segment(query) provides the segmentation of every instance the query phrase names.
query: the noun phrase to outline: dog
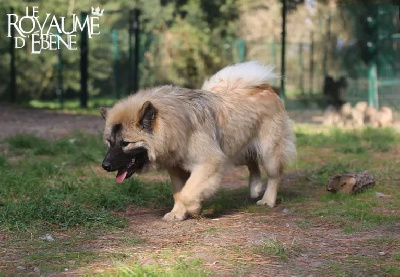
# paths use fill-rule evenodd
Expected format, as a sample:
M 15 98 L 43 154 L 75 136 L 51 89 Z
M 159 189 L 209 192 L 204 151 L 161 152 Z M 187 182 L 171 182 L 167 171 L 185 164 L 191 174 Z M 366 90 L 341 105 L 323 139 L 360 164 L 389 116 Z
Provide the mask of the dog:
M 173 189 L 174 205 L 171 211 L 163 217 L 168 221 L 180 221 L 200 213 L 202 201 L 212 196 L 219 186 L 224 168 L 231 163 L 236 166 L 247 165 L 250 174 L 249 183 L 251 198 L 259 198 L 263 188 L 260 166 L 264 169 L 269 179 L 265 193 L 257 203 L 259 205 L 275 206 L 279 184 L 285 168 L 296 156 L 295 138 L 290 120 L 285 111 L 282 101 L 268 84 L 272 79 L 277 77 L 272 67 L 267 67 L 257 62 L 246 62 L 224 68 L 204 82 L 202 89 L 189 89 L 168 85 L 140 91 L 118 102 L 110 109 L 100 107 L 100 112 L 105 120 L 104 141 L 109 149 L 101 166 L 108 172 L 117 171 L 116 180 L 120 184 L 134 173 L 141 173 L 154 169 L 165 169 L 169 173 Z

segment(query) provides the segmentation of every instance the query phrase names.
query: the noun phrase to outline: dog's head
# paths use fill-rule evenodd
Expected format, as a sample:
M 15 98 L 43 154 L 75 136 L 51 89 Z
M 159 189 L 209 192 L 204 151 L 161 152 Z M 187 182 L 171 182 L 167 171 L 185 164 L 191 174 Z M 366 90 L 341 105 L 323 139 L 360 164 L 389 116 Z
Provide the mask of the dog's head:
M 157 110 L 150 101 L 145 102 L 141 107 L 134 105 L 130 105 L 125 101 L 117 103 L 112 109 L 100 108 L 100 113 L 105 120 L 104 141 L 108 148 L 108 151 L 103 161 L 102 166 L 107 172 L 117 171 L 116 182 L 121 183 L 126 179 L 130 177 L 136 172 L 141 173 L 150 163 L 149 153 L 153 137 L 157 114 Z

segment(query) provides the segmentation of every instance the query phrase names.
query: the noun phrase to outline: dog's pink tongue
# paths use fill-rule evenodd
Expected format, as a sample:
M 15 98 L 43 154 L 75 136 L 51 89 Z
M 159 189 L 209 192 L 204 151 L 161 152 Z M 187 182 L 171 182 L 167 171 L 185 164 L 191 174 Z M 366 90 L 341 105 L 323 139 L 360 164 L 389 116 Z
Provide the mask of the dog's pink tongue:
M 121 173 L 119 171 L 116 177 L 116 181 L 119 183 L 122 183 L 124 180 L 127 174 L 127 171 L 125 171 Z

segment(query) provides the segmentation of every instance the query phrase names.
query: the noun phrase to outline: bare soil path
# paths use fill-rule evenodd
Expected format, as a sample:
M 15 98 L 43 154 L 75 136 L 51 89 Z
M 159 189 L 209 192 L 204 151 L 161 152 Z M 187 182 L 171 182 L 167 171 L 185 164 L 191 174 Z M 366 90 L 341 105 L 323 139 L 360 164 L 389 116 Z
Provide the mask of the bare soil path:
M 0 140 L 8 136 L 18 134 L 33 134 L 45 138 L 52 139 L 65 136 L 74 131 L 80 131 L 95 134 L 100 133 L 104 125 L 102 118 L 98 116 L 74 114 L 70 114 L 47 110 L 23 108 L 8 106 L 0 103 Z

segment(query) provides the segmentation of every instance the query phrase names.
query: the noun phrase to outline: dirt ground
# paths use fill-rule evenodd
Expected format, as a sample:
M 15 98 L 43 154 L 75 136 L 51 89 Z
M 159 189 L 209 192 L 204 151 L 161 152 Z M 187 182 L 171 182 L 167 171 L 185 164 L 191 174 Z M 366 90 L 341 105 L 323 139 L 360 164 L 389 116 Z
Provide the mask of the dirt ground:
M 0 139 L 12 135 L 25 133 L 37 135 L 44 138 L 48 138 L 52 139 L 68 135 L 70 133 L 77 130 L 94 134 L 101 133 L 104 126 L 104 123 L 101 117 L 89 115 L 69 114 L 47 110 L 22 108 L 18 107 L 5 106 L 0 103 Z
M 337 265 L 356 255 L 362 256 L 366 259 L 376 260 L 379 268 L 379 260 L 389 253 L 399 250 L 400 232 L 400 225 L 383 226 L 370 230 L 346 234 L 339 225 L 329 224 L 318 218 L 311 220 L 305 218 L 288 209 L 282 203 L 276 207 L 263 213 L 247 213 L 237 212 L 230 214 L 224 214 L 216 218 L 198 218 L 175 223 L 161 221 L 161 216 L 167 211 L 142 208 L 131 208 L 118 215 L 129 219 L 130 227 L 123 230 L 100 235 L 92 240 L 80 246 L 85 249 L 107 253 L 129 253 L 130 257 L 138 259 L 140 264 L 147 265 L 163 263 L 163 251 L 173 251 L 175 256 L 185 257 L 187 253 L 204 261 L 205 266 L 219 276 L 300 276 L 324 276 L 324 268 Z M 96 134 L 102 131 L 103 121 L 100 117 L 84 115 L 65 114 L 51 111 L 8 107 L 0 105 L 0 139 L 18 133 L 32 133 L 43 137 L 58 138 L 77 130 Z M 276 239 L 295 253 L 290 262 L 274 258 L 254 250 L 264 241 Z M 247 186 L 247 172 L 245 168 L 228 170 L 225 174 L 222 186 L 226 188 L 238 188 Z M 98 273 L 113 267 L 112 261 L 107 259 L 64 273 L 66 275 L 75 275 L 87 272 Z M 287 190 L 296 183 L 296 179 L 302 172 L 293 172 L 286 174 L 281 190 Z M 134 245 L 120 242 L 122 237 L 126 238 L 133 234 L 146 242 L 142 244 Z M 378 247 L 368 241 L 393 237 L 397 238 L 396 245 L 382 244 Z M 368 275 L 359 264 L 354 264 L 354 276 L 364 276 Z M 168 178 L 164 173 L 148 175 L 142 178 L 147 180 Z M 246 199 L 243 195 L 238 201 Z M 309 120 L 306 115 L 304 121 Z
M 104 122 L 100 116 L 86 115 L 61 112 L 41 109 L 25 108 L 8 106 L 0 103 L 0 139 L 12 135 L 24 133 L 34 134 L 44 138 L 50 138 L 52 139 L 65 136 L 74 131 L 81 131 L 93 134 L 101 133 L 104 126 Z M 313 122 L 312 117 L 315 116 L 321 116 L 323 112 L 313 111 L 303 111 L 299 112 L 289 112 L 290 117 L 297 120 L 295 122 L 309 123 Z

